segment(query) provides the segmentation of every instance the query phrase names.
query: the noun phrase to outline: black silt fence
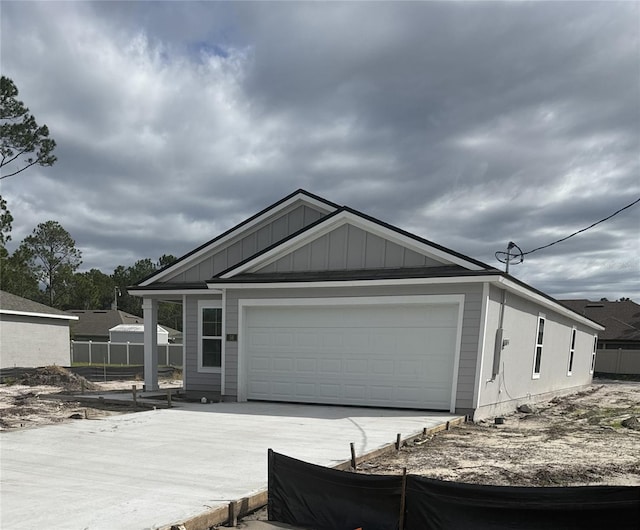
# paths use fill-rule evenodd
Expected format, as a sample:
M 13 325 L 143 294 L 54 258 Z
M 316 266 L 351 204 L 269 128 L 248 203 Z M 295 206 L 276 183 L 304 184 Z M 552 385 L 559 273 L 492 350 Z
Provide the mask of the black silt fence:
M 448 482 L 411 475 L 406 476 L 404 491 L 404 512 L 400 513 L 403 494 L 403 476 L 367 475 L 339 471 L 303 462 L 271 451 L 268 456 L 268 511 L 270 520 L 320 530 L 353 530 L 359 528 L 366 530 L 502 530 L 507 529 L 530 530 L 536 529 L 553 530 L 600 530 L 604 529 L 638 530 L 640 526 L 640 486 L 597 486 L 550 488 L 489 486 Z

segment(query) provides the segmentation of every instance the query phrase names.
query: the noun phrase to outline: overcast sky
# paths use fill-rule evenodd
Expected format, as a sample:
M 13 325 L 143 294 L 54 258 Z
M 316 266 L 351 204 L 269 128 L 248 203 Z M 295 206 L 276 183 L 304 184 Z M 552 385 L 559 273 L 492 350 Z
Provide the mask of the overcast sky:
M 1 8 L 1 70 L 17 84 L 21 98 L 56 141 L 57 164 L 2 180 L 0 191 L 14 217 L 14 246 L 40 223 L 51 219 L 62 223 L 83 253 L 83 271 L 95 267 L 110 275 L 115 266 L 168 254 L 180 256 L 300 187 L 502 269 L 493 254 L 514 240 L 525 252 L 566 236 L 605 217 L 640 197 L 640 3 L 634 2 L 396 2 L 354 3 L 196 2 L 3 2 Z M 640 203 L 601 225 L 567 241 L 532 254 L 510 270 L 516 277 L 558 298 L 640 298 L 640 207 Z

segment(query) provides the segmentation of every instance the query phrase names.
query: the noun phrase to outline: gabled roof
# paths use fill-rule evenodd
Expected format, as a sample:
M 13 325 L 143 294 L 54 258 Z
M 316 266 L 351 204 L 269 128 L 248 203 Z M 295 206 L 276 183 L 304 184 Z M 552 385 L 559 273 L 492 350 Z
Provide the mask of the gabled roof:
M 200 246 L 138 282 L 137 286 L 147 286 L 170 275 L 175 271 L 197 260 L 232 238 L 256 225 L 265 219 L 284 209 L 299 200 L 321 207 L 329 212 L 333 211 L 340 206 L 303 189 L 299 189 L 273 204 L 209 241 Z
M 76 316 L 79 320 L 71 324 L 71 331 L 73 336 L 88 337 L 103 337 L 108 341 L 109 334 L 109 330 L 120 325 L 136 325 L 143 326 L 144 321 L 143 317 L 138 316 L 119 310 L 83 310 L 75 309 L 68 312 Z M 169 332 L 169 336 L 173 338 L 182 334 L 178 331 L 164 326 L 162 328 Z
M 284 254 L 292 252 L 313 240 L 345 224 L 350 224 L 371 232 L 376 233 L 382 237 L 414 250 L 446 265 L 455 265 L 477 271 L 493 268 L 479 261 L 437 244 L 369 216 L 351 208 L 343 206 L 319 220 L 232 267 L 220 273 L 215 277 L 227 279 L 246 272 L 253 272 L 257 269 L 273 261 Z
M 68 313 L 22 297 L 4 291 L 0 291 L 0 314 L 16 315 L 63 319 L 72 321 L 78 318 Z
M 575 299 L 571 300 L 559 300 L 562 304 L 570 308 L 577 313 L 587 317 L 605 326 L 605 331 L 599 335 L 600 340 L 640 341 L 640 306 L 631 300 L 613 301 L 602 300 L 600 301 L 591 301 L 587 299 Z
M 121 324 L 143 324 L 143 318 L 118 310 L 85 310 L 73 309 L 68 312 L 76 316 L 80 319 L 71 326 L 72 334 L 76 336 L 98 336 L 109 337 L 109 329 Z

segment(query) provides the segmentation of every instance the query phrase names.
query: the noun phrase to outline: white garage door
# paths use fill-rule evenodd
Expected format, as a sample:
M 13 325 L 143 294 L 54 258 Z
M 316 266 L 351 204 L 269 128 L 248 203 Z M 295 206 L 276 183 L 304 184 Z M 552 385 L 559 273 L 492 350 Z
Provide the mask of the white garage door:
M 296 307 L 247 307 L 245 315 L 246 395 L 247 399 L 300 402 L 450 410 L 457 335 L 458 304 L 358 305 Z

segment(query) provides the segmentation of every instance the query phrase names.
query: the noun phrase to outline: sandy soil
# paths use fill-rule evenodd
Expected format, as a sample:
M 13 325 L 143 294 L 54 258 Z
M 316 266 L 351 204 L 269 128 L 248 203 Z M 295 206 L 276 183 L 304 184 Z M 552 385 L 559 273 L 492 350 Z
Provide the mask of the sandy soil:
M 378 474 L 396 474 L 406 467 L 407 472 L 445 480 L 474 483 L 527 486 L 608 485 L 640 485 L 640 382 L 597 381 L 589 390 L 535 405 L 532 412 L 519 412 L 505 416 L 503 425 L 496 425 L 493 420 L 459 426 L 413 442 L 398 451 L 358 465 L 358 472 Z M 91 383 L 61 368 L 49 367 L 12 384 L 0 384 L 0 430 L 13 430 L 132 412 L 132 408 L 106 405 L 102 408 L 86 407 L 77 402 L 66 402 L 46 397 L 56 393 L 79 392 L 83 384 L 86 391 L 129 390 L 133 384 L 142 385 L 141 381 L 122 381 L 102 383 Z M 161 381 L 161 386 L 180 385 L 180 381 Z
M 80 393 L 83 387 L 86 392 L 95 392 L 117 390 L 130 390 L 135 383 L 141 389 L 143 383 L 139 381 L 115 381 L 100 383 L 92 383 L 60 367 L 45 367 L 28 374 L 9 384 L 0 384 L 0 431 L 15 430 L 86 419 L 97 419 L 117 414 L 132 413 L 133 409 L 128 406 L 107 405 L 96 407 L 88 407 L 76 401 L 63 401 L 50 397 L 55 394 L 63 393 L 67 394 Z M 181 385 L 181 381 L 159 381 L 160 387 Z
M 417 441 L 404 447 L 398 452 L 359 465 L 359 472 L 378 474 L 397 474 L 405 467 L 409 473 L 445 480 L 483 484 L 527 486 L 616 485 L 640 485 L 640 382 L 619 382 L 597 381 L 589 390 L 536 405 L 531 413 L 517 412 L 504 417 L 505 423 L 497 426 L 493 420 L 474 424 L 466 424 Z

